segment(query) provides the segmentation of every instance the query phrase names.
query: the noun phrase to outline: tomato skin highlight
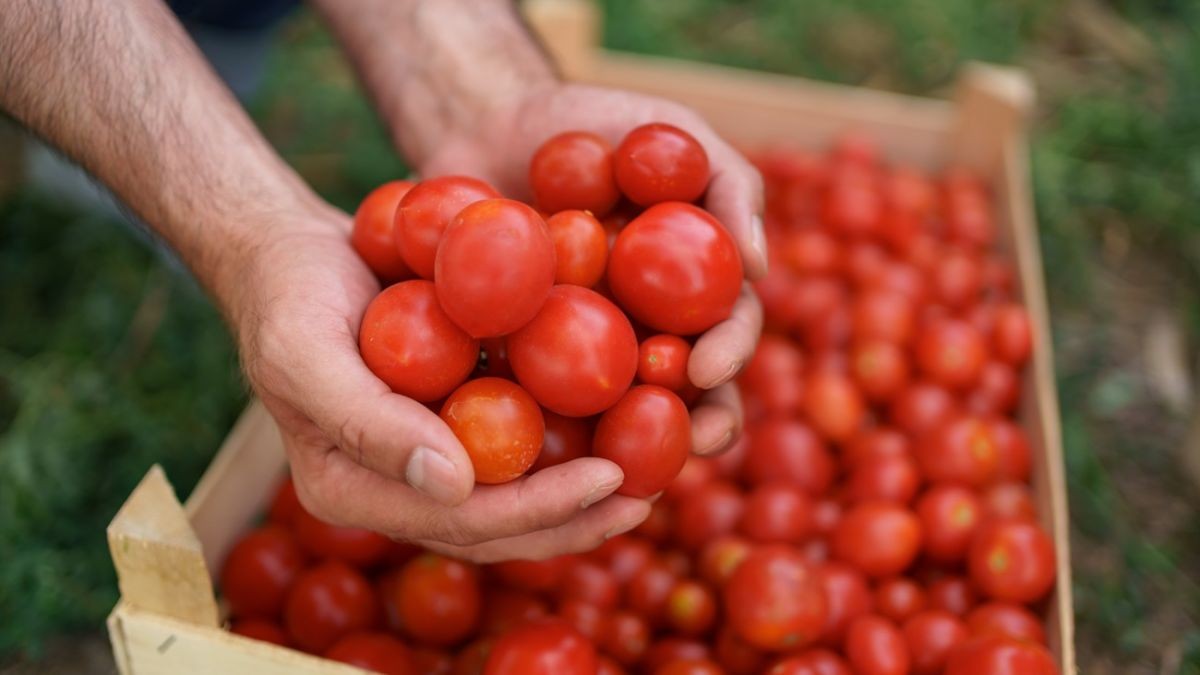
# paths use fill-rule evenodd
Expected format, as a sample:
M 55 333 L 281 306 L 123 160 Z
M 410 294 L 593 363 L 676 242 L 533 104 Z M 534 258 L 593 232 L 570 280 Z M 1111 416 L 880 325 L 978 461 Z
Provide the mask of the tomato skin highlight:
M 984 636 L 970 640 L 950 653 L 943 675 L 1057 675 L 1059 671 L 1050 652 L 1042 645 L 995 636 Z
M 621 399 L 602 415 L 597 425 L 593 443 L 593 455 L 615 462 L 625 472 L 625 479 L 616 494 L 645 498 L 663 490 L 680 471 L 691 449 L 691 435 L 690 418 L 682 401 L 669 390 L 653 385 L 638 385 L 629 390 Z
M 540 146 L 531 159 L 529 173 L 529 182 L 536 207 L 545 212 L 554 213 L 566 210 L 588 210 L 598 218 L 608 214 L 616 204 L 620 196 L 614 176 L 612 149 L 608 142 L 592 132 L 568 131 L 550 138 Z
M 510 481 L 523 474 L 533 466 L 543 445 L 545 425 L 540 408 L 531 396 L 517 384 L 501 378 L 479 378 L 466 383 L 453 392 L 443 405 L 440 415 L 463 445 L 472 462 L 477 483 L 496 484 Z
M 499 638 L 494 645 L 484 667 L 483 675 L 595 675 L 598 665 L 598 658 L 594 646 L 566 622 L 554 618 L 526 624 Z
M 618 187 L 633 202 L 643 207 L 669 201 L 691 202 L 699 198 L 706 188 L 709 180 L 709 160 L 702 146 L 687 132 L 668 124 L 652 123 L 635 128 L 627 134 L 614 153 L 614 173 Z
M 353 248 L 377 277 L 385 283 L 393 283 L 413 276 L 412 272 L 402 258 L 396 246 L 395 225 L 395 216 L 400 200 L 415 184 L 405 180 L 394 180 L 377 187 L 366 196 L 355 211 L 350 241 Z
M 429 280 L 434 278 L 436 253 L 445 230 L 454 218 L 468 205 L 481 200 L 499 198 L 500 194 L 490 185 L 474 178 L 463 176 L 441 176 L 422 181 L 410 189 L 399 202 L 395 214 L 395 240 L 397 249 L 408 267 L 420 277 Z
M 854 620 L 848 627 L 845 644 L 845 650 L 854 672 L 864 675 L 907 675 L 910 671 L 911 658 L 903 635 L 895 624 L 877 615 L 868 614 Z

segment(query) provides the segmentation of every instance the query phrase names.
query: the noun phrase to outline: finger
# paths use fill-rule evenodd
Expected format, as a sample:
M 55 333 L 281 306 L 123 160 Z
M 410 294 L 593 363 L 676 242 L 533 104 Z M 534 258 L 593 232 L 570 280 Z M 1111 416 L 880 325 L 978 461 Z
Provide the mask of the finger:
M 762 216 L 763 208 L 763 183 L 760 174 L 743 156 L 720 139 L 715 139 L 706 144 L 713 171 L 708 188 L 705 203 L 706 209 L 731 232 L 738 246 L 742 259 L 746 278 L 754 281 L 766 275 L 768 262 Z
M 728 319 L 713 327 L 698 339 L 693 348 L 688 363 L 688 376 L 691 382 L 702 389 L 712 389 L 732 379 L 752 356 L 762 329 L 762 307 L 750 283 L 743 283 L 743 288 Z
M 691 419 L 693 446 L 693 452 L 699 455 L 708 455 L 720 453 L 732 445 L 741 432 L 743 424 L 741 396 L 734 383 L 727 383 L 705 393 L 691 412 Z
M 606 540 L 634 529 L 649 516 L 651 508 L 647 501 L 623 496 L 612 496 L 581 513 L 570 521 L 560 526 L 515 537 L 494 540 L 471 546 L 455 546 L 436 541 L 418 541 L 421 545 L 444 554 L 481 563 L 488 563 L 512 559 L 542 560 L 559 555 L 585 552 L 595 549 Z

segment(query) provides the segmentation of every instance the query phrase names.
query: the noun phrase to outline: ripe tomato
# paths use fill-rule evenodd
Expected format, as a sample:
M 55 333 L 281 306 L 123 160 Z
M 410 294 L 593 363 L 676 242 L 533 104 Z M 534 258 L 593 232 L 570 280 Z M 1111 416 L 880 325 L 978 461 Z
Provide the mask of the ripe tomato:
M 1037 521 L 1037 511 L 1029 487 L 1023 484 L 1015 482 L 1002 482 L 991 486 L 984 491 L 981 496 L 981 503 L 984 516 L 992 518 L 1021 519 L 1031 521 Z
M 810 427 L 800 421 L 781 419 L 774 419 L 763 423 L 750 432 L 748 450 L 742 467 L 745 480 L 754 485 L 770 482 L 786 482 L 798 485 L 814 496 L 824 493 L 833 482 L 835 470 L 834 460 L 825 443 Z
M 282 627 L 275 620 L 250 617 L 232 620 L 230 628 L 231 632 L 245 637 L 286 647 L 290 646 L 287 636 Z
M 903 632 L 912 660 L 912 675 L 941 675 L 950 652 L 968 639 L 968 631 L 959 618 L 952 614 L 943 610 L 930 609 L 916 614 L 903 623 Z
M 968 553 L 968 568 L 971 580 L 984 594 L 993 599 L 1029 603 L 1039 600 L 1049 592 L 1055 581 L 1055 553 L 1052 539 L 1035 523 L 1017 520 L 995 520 L 982 525 L 973 538 Z
M 852 620 L 873 610 L 874 600 L 865 576 L 847 564 L 835 561 L 829 561 L 821 564 L 817 571 L 825 595 L 827 609 L 826 618 L 820 638 L 824 644 L 835 647 L 841 645 L 846 629 Z
M 813 530 L 813 500 L 803 489 L 796 485 L 778 482 L 760 485 L 750 492 L 745 501 L 745 508 L 740 524 L 740 531 L 752 540 L 758 542 L 799 544 Z
M 542 448 L 529 472 L 534 472 L 579 458 L 587 456 L 591 453 L 593 426 L 590 419 L 566 417 L 547 411 L 542 411 L 545 427 Z
M 481 595 L 477 569 L 470 564 L 426 552 L 399 569 L 394 584 L 384 586 L 384 603 L 402 630 L 416 640 L 432 646 L 449 646 L 459 642 L 474 631 L 480 617 Z
M 990 360 L 982 367 L 977 385 L 967 394 L 967 408 L 978 414 L 1007 414 L 1015 410 L 1019 397 L 1019 383 L 1017 374 L 1013 367 L 1000 361 Z
M 862 424 L 866 414 L 865 404 L 858 389 L 850 379 L 840 375 L 824 373 L 816 373 L 808 377 L 805 384 L 804 410 L 808 420 L 823 437 L 834 442 L 845 442 L 857 432 Z
M 573 598 L 568 598 L 559 604 L 557 613 L 558 617 L 570 623 L 579 633 L 592 642 L 597 642 L 600 638 L 605 622 L 606 611 L 589 602 Z
M 292 643 L 301 649 L 313 653 L 321 653 L 347 634 L 370 629 L 377 624 L 379 615 L 378 601 L 370 584 L 358 571 L 342 562 L 328 561 L 306 570 L 299 575 L 288 591 L 283 610 L 284 624 Z
M 994 601 L 977 606 L 966 615 L 966 626 L 973 637 L 994 635 L 1042 644 L 1046 643 L 1046 634 L 1040 620 L 1025 606 L 1009 602 Z
M 658 334 L 645 339 L 639 347 L 639 356 L 637 376 L 642 383 L 663 387 L 677 394 L 681 394 L 692 386 L 687 375 L 687 364 L 691 351 L 691 345 L 678 336 L 667 334 Z
M 981 264 L 978 257 L 961 250 L 951 249 L 943 254 L 934 264 L 931 274 L 931 283 L 934 296 L 938 301 L 953 309 L 964 308 L 979 297 L 982 287 Z
M 824 221 L 841 236 L 867 238 L 877 235 L 883 222 L 884 203 L 873 173 L 858 171 L 845 171 L 831 181 L 824 196 L 823 207 Z
M 716 462 L 710 458 L 690 454 L 679 474 L 666 489 L 665 496 L 668 500 L 675 502 L 716 478 L 718 474 L 718 468 Z
M 997 357 L 1015 367 L 1020 367 L 1028 360 L 1032 347 L 1032 333 L 1028 315 L 1024 307 L 1014 303 L 1010 303 L 997 307 L 993 332 L 992 346 Z
M 926 608 L 928 602 L 925 591 L 920 584 L 908 577 L 896 577 L 882 581 L 876 587 L 874 596 L 875 602 L 875 611 L 882 616 L 902 625 L 907 619 Z
M 1050 652 L 1043 645 L 995 636 L 987 636 L 971 639 L 950 653 L 944 673 L 948 675 L 1006 675 L 1018 673 L 1022 675 L 1058 675 L 1059 671 Z
M 690 421 L 686 407 L 678 397 L 667 389 L 652 385 L 639 385 L 632 388 L 615 404 L 599 418 L 593 442 L 593 455 L 612 461 L 623 469 L 625 478 L 617 493 L 623 495 L 645 498 L 663 490 L 680 471 L 689 454 L 691 446 Z
M 832 543 L 834 555 L 839 559 L 849 563 L 871 577 L 876 578 L 899 574 L 912 563 L 919 551 L 921 536 L 920 523 L 914 514 L 905 507 L 888 502 L 869 501 L 858 504 L 845 513 L 834 533 Z
M 880 340 L 905 345 L 912 339 L 915 328 L 915 314 L 913 301 L 900 292 L 885 289 L 873 288 L 859 294 L 853 304 L 853 330 L 857 340 Z
M 845 259 L 846 275 L 856 288 L 869 288 L 880 276 L 884 269 L 890 262 L 888 254 L 881 246 L 870 241 L 859 240 L 850 243 L 846 248 Z
M 688 132 L 668 124 L 652 123 L 635 128 L 627 134 L 614 153 L 614 174 L 620 190 L 634 203 L 646 207 L 669 201 L 690 202 L 699 198 L 706 188 L 709 180 L 709 160 L 703 148 Z
M 781 336 L 769 334 L 763 336 L 753 356 L 738 380 L 741 390 L 762 402 L 766 415 L 788 416 L 800 411 L 803 394 L 803 358 L 799 350 L 792 342 Z
M 977 383 L 987 356 L 984 342 L 977 329 L 967 322 L 955 319 L 940 319 L 923 328 L 918 338 L 916 360 L 921 371 L 935 382 L 954 389 L 968 389 Z
M 376 276 L 386 283 L 396 282 L 412 276 L 412 272 L 405 263 L 396 246 L 395 229 L 395 216 L 400 199 L 415 185 L 411 181 L 396 180 L 385 183 L 372 191 L 363 199 L 355 213 L 350 240 L 351 245 Z
M 222 592 L 230 606 L 231 614 L 237 617 L 254 617 L 269 618 L 277 616 L 283 604 L 288 590 L 305 566 L 304 554 L 291 533 L 278 525 L 266 525 L 250 532 L 238 541 L 228 555 L 221 571 L 220 584 Z
M 656 543 L 666 542 L 670 537 L 673 525 L 672 506 L 663 499 L 652 504 L 650 513 L 645 520 L 630 533 Z
M 619 610 L 609 615 L 604 622 L 600 635 L 599 648 L 623 666 L 631 666 L 640 660 L 650 646 L 651 632 L 646 621 L 639 615 L 629 611 Z
M 510 481 L 524 473 L 533 465 L 542 447 L 545 427 L 540 408 L 531 396 L 517 384 L 501 378 L 479 378 L 463 384 L 443 404 L 440 415 L 462 444 L 474 466 L 476 483 L 496 484 Z
M 882 341 L 859 342 L 852 350 L 850 358 L 852 376 L 864 395 L 873 402 L 880 403 L 889 401 L 905 387 L 909 379 L 909 363 L 907 354 L 901 347 L 894 343 Z
M 910 670 L 911 658 L 903 633 L 890 621 L 877 615 L 868 614 L 855 619 L 848 627 L 845 642 L 845 651 L 854 672 L 863 675 L 906 675 Z
M 609 256 L 607 281 L 619 304 L 640 322 L 656 330 L 679 335 L 698 334 L 728 318 L 741 289 L 743 273 L 742 264 L 733 238 L 711 215 L 695 206 L 671 201 L 647 209 L 620 232 Z
M 990 205 L 987 201 L 970 194 L 956 191 L 947 191 L 945 214 L 948 233 L 955 242 L 965 246 L 984 248 L 992 244 L 995 237 L 995 227 L 991 216 Z
M 491 637 L 477 639 L 469 643 L 464 647 L 457 650 L 457 654 L 451 659 L 449 664 L 445 665 L 443 671 L 423 670 L 421 675 L 480 675 L 483 671 L 495 640 Z M 442 663 L 438 662 L 431 665 L 442 667 Z
M 890 291 L 906 297 L 914 307 L 924 302 L 929 292 L 925 278 L 920 269 L 912 264 L 896 261 L 884 266 L 873 279 L 870 288 L 874 290 Z M 916 320 L 915 315 L 912 320 L 914 324 Z
M 728 621 L 740 637 L 752 645 L 765 650 L 791 650 L 810 644 L 820 636 L 825 624 L 827 610 L 825 594 L 816 571 L 794 548 L 778 545 L 767 545 L 753 551 L 734 572 L 723 590 Z
M 800 337 L 804 347 L 813 352 L 821 352 L 840 351 L 847 347 L 852 335 L 852 318 L 850 310 L 846 306 L 838 305 L 810 319 L 800 330 Z
M 957 410 L 957 402 L 947 389 L 931 382 L 916 382 L 900 393 L 892 402 L 889 408 L 889 417 L 895 425 L 912 436 L 919 437 L 928 431 L 940 425 L 951 417 Z
M 849 667 L 843 659 L 835 653 L 826 649 L 818 649 L 806 650 L 798 655 L 790 656 L 776 663 L 767 671 L 767 675 L 852 675 Z
M 842 518 L 843 508 L 842 504 L 833 498 L 827 497 L 816 502 L 814 506 L 813 519 L 815 530 L 818 535 L 826 536 L 832 533 Z
M 592 559 L 607 567 L 619 584 L 626 585 L 633 576 L 652 563 L 656 556 L 655 547 L 648 540 L 633 536 L 618 536 L 606 541 L 591 553 Z
M 685 636 L 697 636 L 705 634 L 711 629 L 716 620 L 717 607 L 715 595 L 708 587 L 694 580 L 684 580 L 677 583 L 668 595 L 666 602 L 666 623 L 674 633 Z
M 519 202 L 505 199 L 490 199 L 472 204 L 463 209 L 446 228 L 437 250 L 434 279 L 438 300 L 448 316 L 469 334 L 478 338 L 497 337 L 511 333 L 531 321 L 541 308 L 555 281 L 555 247 L 544 221 L 533 209 Z
M 907 504 L 916 496 L 921 482 L 921 476 L 916 462 L 906 454 L 900 455 L 877 456 L 860 463 L 851 471 L 846 486 L 846 497 L 852 501 L 881 500 Z
M 718 536 L 705 543 L 700 552 L 697 564 L 698 571 L 702 579 L 710 585 L 716 588 L 722 588 L 734 571 L 749 554 L 752 549 L 752 545 L 748 540 L 737 535 L 726 534 Z
M 596 285 L 604 275 L 609 248 L 606 233 L 600 223 L 589 212 L 576 210 L 558 211 L 545 221 L 554 246 L 556 264 L 554 282 L 560 284 L 572 284 L 591 288 Z
M 885 426 L 874 426 L 862 430 L 843 446 L 840 458 L 842 467 L 852 472 L 866 463 L 875 461 L 881 458 L 894 456 L 911 457 L 910 442 L 907 436 L 893 428 Z
M 445 397 L 467 378 L 478 362 L 479 343 L 456 325 L 442 309 L 437 300 L 434 284 L 423 280 L 410 280 L 389 287 L 373 299 L 366 309 L 359 331 L 359 348 L 366 366 L 395 392 L 422 402 L 432 402 Z
M 453 219 L 468 205 L 481 200 L 500 198 L 500 194 L 489 185 L 476 179 L 464 176 L 442 176 L 423 181 L 412 187 L 401 199 L 395 212 L 395 240 L 397 249 L 407 266 L 422 278 L 429 280 L 434 278 L 436 254 L 444 232 Z
M 359 667 L 365 670 L 391 675 L 417 675 L 418 671 L 412 661 L 410 651 L 404 643 L 388 634 L 379 632 L 358 632 L 345 635 L 324 653 L 325 658 Z
M 941 609 L 949 612 L 957 616 L 964 616 L 976 602 L 975 592 L 965 578 L 957 575 L 947 575 L 930 582 L 927 587 L 927 592 L 930 609 Z
M 916 445 L 916 456 L 927 479 L 932 482 L 949 482 L 978 487 L 994 482 L 999 476 L 1000 461 L 996 442 L 992 432 L 993 426 L 986 420 L 974 416 L 964 415 L 952 419 L 933 430 L 927 441 Z
M 367 529 L 332 525 L 321 520 L 303 509 L 295 519 L 293 529 L 297 543 L 312 558 L 318 560 L 333 559 L 342 561 L 360 568 L 370 568 L 382 562 L 391 548 L 392 542 L 385 536 Z
M 278 486 L 270 504 L 267 518 L 269 522 L 290 528 L 295 518 L 303 509 L 298 498 L 292 478 L 287 474 Z
M 596 675 L 626 675 L 626 670 L 619 664 L 608 656 L 602 654 L 598 655 Z
M 625 605 L 647 619 L 651 624 L 659 624 L 665 619 L 667 598 L 677 583 L 679 577 L 664 562 L 656 562 L 647 566 L 633 576 L 625 589 Z
M 718 662 L 726 671 L 730 675 L 754 675 L 761 672 L 766 662 L 766 655 L 762 652 L 741 638 L 731 626 L 726 625 L 718 632 L 716 642 L 714 646 L 714 654 Z
M 804 328 L 848 303 L 849 293 L 845 285 L 834 277 L 805 277 L 797 280 L 793 285 L 792 291 L 794 295 L 789 311 L 795 315 L 796 321 L 789 323 L 790 328 Z
M 958 485 L 944 484 L 930 487 L 919 499 L 916 506 L 916 512 L 921 522 L 923 537 L 923 554 L 932 561 L 944 563 L 956 563 L 964 558 L 972 536 L 983 518 L 983 511 L 979 498 L 971 491 Z
M 667 637 L 654 642 L 647 651 L 643 658 L 641 665 L 644 672 L 655 673 L 662 667 L 674 661 L 683 660 L 701 660 L 710 658 L 710 647 L 703 642 L 675 637 Z
M 587 210 L 599 217 L 606 215 L 615 205 L 620 197 L 614 177 L 612 150 L 610 145 L 598 135 L 582 131 L 568 131 L 554 136 L 541 145 L 532 157 L 529 172 L 529 181 L 535 204 L 540 210 L 552 213 L 569 209 Z
M 567 623 L 557 619 L 547 619 L 528 623 L 499 638 L 493 646 L 482 675 L 595 675 L 597 668 L 597 654 L 591 643 Z
M 740 521 L 744 510 L 744 501 L 741 491 L 733 485 L 724 481 L 713 481 L 682 499 L 676 507 L 676 526 L 674 531 L 676 540 L 685 550 L 694 551 L 711 539 L 723 534 L 731 533 Z
M 558 556 L 539 561 L 525 560 L 510 560 L 492 564 L 488 568 L 497 575 L 502 582 L 517 589 L 535 592 L 550 592 L 557 589 L 568 568 L 575 559 L 571 556 Z
M 604 566 L 587 559 L 575 559 L 566 569 L 559 591 L 560 598 L 580 600 L 594 605 L 603 610 L 611 610 L 617 606 L 620 595 L 620 586 L 613 573 Z
M 787 234 L 782 242 L 781 253 L 785 264 L 795 273 L 803 275 L 835 275 L 839 273 L 842 262 L 842 249 L 837 239 L 824 230 L 816 227 L 804 227 Z
M 489 588 L 484 594 L 480 633 L 487 635 L 500 635 L 525 622 L 543 617 L 549 614 L 549 608 L 543 600 L 531 593 L 503 588 Z
M 1007 419 L 996 417 L 988 421 L 998 460 L 997 473 L 1000 479 L 1024 482 L 1029 480 L 1031 469 L 1031 451 L 1026 434 L 1018 425 Z
M 597 414 L 613 406 L 628 390 L 637 368 L 638 346 L 632 326 L 620 309 L 596 292 L 573 285 L 554 286 L 541 310 L 533 320 L 509 337 L 507 341 L 510 362 L 519 382 L 543 407 L 562 415 L 579 417 Z
M 667 663 L 653 672 L 653 675 L 725 675 L 725 671 L 716 663 L 708 659 L 679 659 Z

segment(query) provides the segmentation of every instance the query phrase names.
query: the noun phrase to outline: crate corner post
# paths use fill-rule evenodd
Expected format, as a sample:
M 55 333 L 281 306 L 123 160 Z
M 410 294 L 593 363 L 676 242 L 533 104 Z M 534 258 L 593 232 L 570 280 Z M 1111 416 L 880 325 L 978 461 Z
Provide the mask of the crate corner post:
M 568 79 L 580 79 L 593 69 L 593 61 L 601 38 L 602 22 L 599 9 L 593 0 L 527 0 L 521 5 L 524 15 L 534 32 L 543 43 Z
M 951 146 L 953 159 L 959 163 L 985 173 L 992 173 L 1000 164 L 1008 142 L 1015 139 L 1024 143 L 1026 125 L 1035 107 L 1036 95 L 1033 83 L 1025 72 L 1017 68 L 972 61 L 962 68 L 955 82 L 953 97 L 957 114 L 952 133 Z

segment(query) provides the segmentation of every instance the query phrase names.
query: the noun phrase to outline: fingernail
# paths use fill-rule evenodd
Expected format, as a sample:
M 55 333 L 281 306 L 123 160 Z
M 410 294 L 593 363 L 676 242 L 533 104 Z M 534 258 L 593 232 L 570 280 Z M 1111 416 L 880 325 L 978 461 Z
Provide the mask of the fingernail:
M 600 501 L 614 492 L 622 483 L 622 477 L 616 479 L 602 482 L 594 486 L 581 502 L 580 508 L 585 509 Z
M 428 447 L 418 445 L 411 454 L 405 473 L 406 482 L 413 488 L 442 503 L 451 504 L 459 502 L 455 467 L 444 455 Z
M 706 390 L 711 390 L 729 381 L 738 373 L 742 365 L 741 360 L 734 360 L 729 366 L 723 374 L 713 380 L 708 385 L 701 387 Z
M 761 215 L 756 214 L 752 216 L 751 227 L 751 243 L 752 247 L 762 260 L 764 267 L 767 263 L 767 256 L 764 227 Z
M 649 515 L 649 510 L 647 513 L 638 518 L 627 521 L 610 529 L 605 535 L 606 540 L 628 532 L 634 529 L 642 523 Z
M 705 449 L 696 452 L 697 455 L 705 456 L 716 453 L 728 446 L 733 439 L 733 431 L 729 430 L 723 435 L 718 442 Z

